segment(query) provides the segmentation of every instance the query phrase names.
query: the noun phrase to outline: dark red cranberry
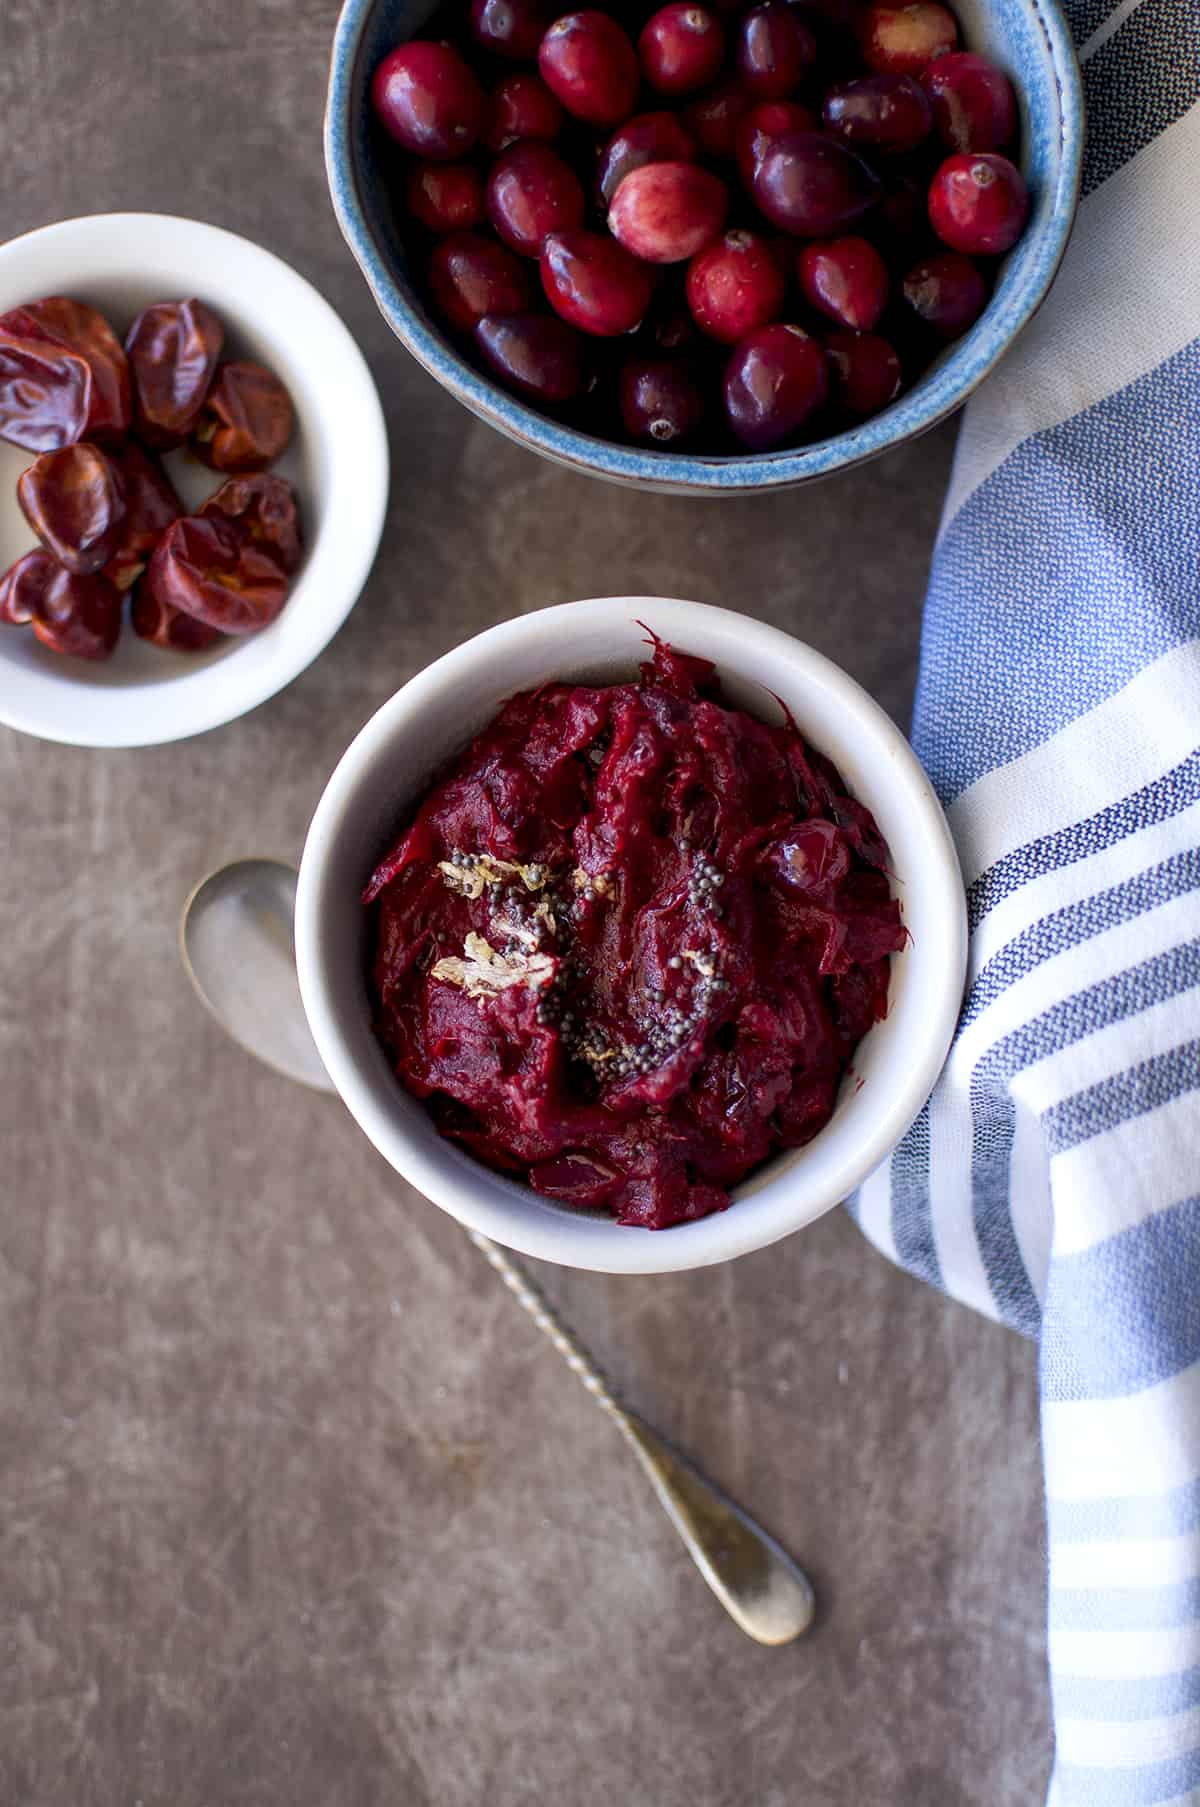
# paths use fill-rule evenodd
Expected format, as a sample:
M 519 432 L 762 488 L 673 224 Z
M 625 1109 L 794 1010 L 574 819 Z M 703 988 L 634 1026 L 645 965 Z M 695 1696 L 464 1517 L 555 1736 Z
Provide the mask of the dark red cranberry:
M 768 244 L 760 237 L 747 231 L 733 230 L 695 257 L 688 268 L 686 286 L 688 303 L 693 319 L 709 337 L 732 345 L 754 330 L 777 319 L 782 312 L 787 282 Z
M 921 259 L 908 270 L 903 281 L 903 299 L 922 322 L 943 339 L 953 339 L 965 332 L 982 314 L 988 300 L 988 285 L 979 267 L 961 252 L 946 251 Z
M 1020 236 L 1028 214 L 1029 196 L 1021 174 L 1007 158 L 995 153 L 968 153 L 952 155 L 940 166 L 930 186 L 928 204 L 930 221 L 939 238 L 953 249 L 975 255 L 998 255 L 1008 250 Z
M 488 116 L 482 140 L 487 149 L 499 153 L 518 141 L 531 140 L 550 142 L 557 138 L 563 123 L 563 110 L 554 96 L 537 75 L 529 72 L 519 72 L 503 79 L 490 95 Z
M 724 53 L 724 31 L 718 19 L 704 7 L 685 0 L 674 0 L 653 15 L 642 30 L 638 45 L 643 70 L 650 85 L 665 95 L 676 96 L 694 92 L 714 80 L 721 66 Z
M 640 65 L 633 44 L 619 24 L 603 11 L 584 11 L 562 16 L 546 31 L 538 53 L 540 74 L 569 113 L 592 124 L 613 127 L 629 117 L 634 110 L 641 76 Z
M 850 236 L 834 240 L 809 243 L 799 254 L 796 267 L 801 289 L 809 304 L 840 325 L 858 331 L 870 331 L 878 323 L 887 301 L 889 282 L 886 264 L 875 247 L 862 237 Z
M 816 58 L 816 41 L 808 27 L 784 0 L 765 0 L 747 13 L 741 23 L 737 51 L 738 70 L 743 84 L 757 100 L 783 99 L 795 89 Z
M 454 329 L 469 333 L 484 315 L 522 313 L 530 307 L 534 295 L 526 268 L 510 250 L 483 236 L 470 232 L 451 235 L 438 242 L 429 261 L 429 282 L 435 306 Z
M 738 123 L 735 138 L 736 158 L 743 185 L 747 187 L 751 185 L 755 168 L 767 146 L 773 139 L 791 132 L 810 132 L 817 129 L 817 122 L 811 111 L 800 103 L 785 100 L 760 102 L 750 107 Z
M 407 150 L 421 157 L 441 161 L 459 158 L 472 148 L 482 127 L 485 111 L 484 93 L 472 72 L 456 51 L 441 43 L 415 41 L 403 44 L 386 56 L 376 69 L 371 88 L 374 110 L 385 130 Z
M 683 359 L 637 356 L 629 360 L 622 369 L 619 382 L 619 399 L 622 422 L 632 438 L 661 447 L 671 445 L 692 437 L 703 423 L 705 408 L 703 392 L 690 365 Z
M 872 70 L 882 73 L 918 75 L 936 58 L 953 50 L 958 42 L 958 26 L 953 14 L 935 0 L 912 0 L 908 5 L 872 4 L 867 7 L 860 22 L 859 39 L 865 61 Z
M 469 19 L 472 36 L 482 48 L 496 55 L 515 62 L 531 62 L 536 59 L 541 38 L 555 14 L 545 0 L 472 0 Z
M 685 124 L 708 156 L 720 159 L 731 159 L 735 156 L 737 127 L 752 103 L 751 95 L 734 79 L 730 77 L 690 104 L 684 112 Z
M 969 52 L 954 52 L 939 58 L 925 70 L 921 81 L 931 104 L 934 120 L 941 139 L 948 149 L 956 152 L 1004 150 L 1016 137 L 1017 109 L 1013 87 L 1006 74 L 983 56 Z
M 691 162 L 698 156 L 698 145 L 676 114 L 662 111 L 636 116 L 617 130 L 602 153 L 597 174 L 597 192 L 603 205 L 609 206 L 622 180 L 634 170 L 652 162 Z
M 430 231 L 439 234 L 468 229 L 482 222 L 484 215 L 484 184 L 479 170 L 471 163 L 442 163 L 423 161 L 412 165 L 406 180 L 406 199 L 409 212 Z
M 770 324 L 747 335 L 734 350 L 724 378 L 724 406 L 730 427 L 739 440 L 753 451 L 764 451 L 792 436 L 827 398 L 829 384 L 826 357 L 818 342 L 796 325 Z
M 721 179 L 698 164 L 686 162 L 649 163 L 627 175 L 618 188 L 608 214 L 608 225 L 615 238 L 633 255 L 653 264 L 680 263 L 695 255 L 720 235 L 728 209 L 728 188 Z
M 824 125 L 849 144 L 892 153 L 906 152 L 918 146 L 930 133 L 933 121 L 930 103 L 920 83 L 910 76 L 879 74 L 848 81 L 830 89 L 823 104 Z
M 880 411 L 899 395 L 903 380 L 901 361 L 894 348 L 883 338 L 873 333 L 859 333 L 839 328 L 826 337 L 826 350 L 833 381 L 833 400 L 844 412 L 856 418 L 864 418 Z
M 753 174 L 752 195 L 760 210 L 775 225 L 798 236 L 817 237 L 837 232 L 862 216 L 874 205 L 879 193 L 879 182 L 871 170 L 857 155 L 838 142 L 816 133 L 789 133 L 768 144 Z
M 488 216 L 500 239 L 521 255 L 537 257 L 548 232 L 583 223 L 587 204 L 582 186 L 572 167 L 550 146 L 534 141 L 523 141 L 512 146 L 498 158 L 489 175 L 486 195 Z
M 581 227 L 550 234 L 543 245 L 540 264 L 543 287 L 552 307 L 565 321 L 597 337 L 615 337 L 635 329 L 643 318 L 653 296 L 654 272 L 610 237 Z
M 577 332 L 556 316 L 538 313 L 525 313 L 508 316 L 486 316 L 477 324 L 476 340 L 491 369 L 508 386 L 523 395 L 547 405 L 560 405 L 574 399 L 582 390 L 585 366 L 584 343 Z

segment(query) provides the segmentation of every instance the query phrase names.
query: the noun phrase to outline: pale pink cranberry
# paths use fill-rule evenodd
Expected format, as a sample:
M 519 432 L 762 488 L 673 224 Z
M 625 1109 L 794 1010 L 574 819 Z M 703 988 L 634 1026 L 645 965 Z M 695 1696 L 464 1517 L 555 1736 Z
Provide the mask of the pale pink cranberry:
M 856 331 L 870 331 L 878 323 L 887 301 L 889 281 L 886 265 L 876 248 L 862 237 L 850 236 L 830 241 L 818 241 L 805 246 L 797 259 L 797 272 L 802 292 L 809 304 L 840 325 Z
M 726 344 L 734 344 L 755 329 L 776 320 L 782 313 L 787 283 L 771 248 L 764 239 L 743 229 L 729 232 L 693 259 L 687 271 L 686 288 L 689 312 L 705 334 Z
M 996 153 L 970 152 L 949 156 L 936 173 L 930 187 L 928 201 L 929 218 L 935 232 L 950 248 L 972 255 L 998 255 L 1010 249 L 1022 233 L 1029 210 L 1029 194 L 1020 172 L 1008 159 Z
M 724 31 L 717 17 L 706 8 L 686 0 L 674 0 L 653 15 L 642 30 L 638 45 L 643 70 L 650 85 L 664 95 L 677 96 L 693 92 L 708 85 L 717 75 L 724 56 Z
M 652 264 L 669 264 L 688 260 L 719 236 L 727 214 L 729 197 L 725 182 L 698 164 L 687 162 L 650 163 L 628 174 L 618 187 L 608 214 L 608 226 L 615 237 L 632 255 Z
M 864 58 L 869 68 L 880 73 L 919 75 L 934 59 L 955 49 L 959 38 L 957 22 L 953 14 L 935 0 L 911 0 L 906 5 L 874 4 L 867 6 L 860 22 L 859 37 Z

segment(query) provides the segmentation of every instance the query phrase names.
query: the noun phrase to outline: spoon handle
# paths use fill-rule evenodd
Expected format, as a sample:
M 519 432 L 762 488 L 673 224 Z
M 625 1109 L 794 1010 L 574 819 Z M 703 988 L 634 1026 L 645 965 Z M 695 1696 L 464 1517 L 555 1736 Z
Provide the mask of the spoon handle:
M 640 1417 L 617 1400 L 605 1378 L 518 1264 L 481 1233 L 469 1230 L 471 1240 L 630 1444 L 665 1510 L 707 1584 L 742 1630 L 763 1645 L 788 1643 L 809 1628 L 814 1614 L 813 1590 L 805 1574 L 775 1540 L 676 1452 Z

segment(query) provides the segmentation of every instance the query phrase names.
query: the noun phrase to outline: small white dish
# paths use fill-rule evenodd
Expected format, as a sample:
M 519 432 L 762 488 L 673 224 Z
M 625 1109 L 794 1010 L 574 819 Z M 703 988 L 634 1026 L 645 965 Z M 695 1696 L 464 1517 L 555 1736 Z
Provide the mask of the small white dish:
M 180 654 L 148 644 L 125 629 L 112 659 L 96 664 L 51 653 L 27 630 L 0 625 L 0 722 L 45 739 L 90 747 L 134 747 L 177 740 L 226 724 L 266 700 L 303 671 L 329 642 L 355 603 L 370 570 L 382 530 L 388 491 L 388 450 L 384 418 L 372 376 L 354 340 L 328 303 L 293 269 L 265 249 L 218 227 L 174 216 L 129 213 L 82 217 L 44 227 L 0 246 L 0 312 L 41 297 L 63 293 L 99 308 L 122 338 L 138 312 L 152 302 L 198 296 L 211 306 L 227 328 L 226 356 L 251 356 L 271 367 L 287 385 L 295 405 L 297 433 L 277 469 L 297 490 L 305 545 L 304 560 L 281 616 L 260 634 L 224 641 L 204 655 Z M 0 440 L 0 572 L 36 542 L 15 501 L 16 480 L 33 455 Z M 223 479 L 180 453 L 171 453 L 166 465 L 186 505 L 197 506 Z
M 967 938 L 965 900 L 955 851 L 941 807 L 903 735 L 864 690 L 825 657 L 775 628 L 719 608 L 662 598 L 612 598 L 573 603 L 509 620 L 458 647 L 409 681 L 361 730 L 334 771 L 312 820 L 301 863 L 295 922 L 296 955 L 303 1002 L 322 1060 L 344 1103 L 379 1151 L 411 1184 L 469 1228 L 533 1257 L 598 1271 L 644 1273 L 686 1270 L 742 1255 L 804 1227 L 848 1195 L 895 1147 L 934 1086 L 954 1032 L 964 983 Z M 835 762 L 853 795 L 872 810 L 888 844 L 910 944 L 893 960 L 889 1014 L 861 1043 L 830 1122 L 807 1147 L 777 1156 L 739 1186 L 727 1211 L 661 1231 L 619 1226 L 608 1216 L 570 1209 L 488 1169 L 439 1134 L 423 1106 L 400 1087 L 373 1032 L 365 974 L 368 919 L 359 899 L 369 875 L 439 766 L 490 720 L 505 697 L 551 680 L 626 681 L 647 654 L 646 628 L 684 651 L 715 661 L 730 702 L 776 720 L 781 699 L 811 743 Z

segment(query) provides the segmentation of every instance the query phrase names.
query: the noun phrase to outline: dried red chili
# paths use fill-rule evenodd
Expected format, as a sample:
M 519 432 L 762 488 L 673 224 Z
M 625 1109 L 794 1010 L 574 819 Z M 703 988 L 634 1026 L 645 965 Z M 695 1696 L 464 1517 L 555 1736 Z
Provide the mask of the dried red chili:
M 121 482 L 112 464 L 97 446 L 84 442 L 41 454 L 18 480 L 17 495 L 23 514 L 48 551 L 73 573 L 84 574 L 101 570 L 118 546 L 126 509 Z
M 201 301 L 193 299 L 180 302 L 153 304 L 137 317 L 125 341 L 132 382 L 134 430 L 146 445 L 165 451 L 182 444 L 194 426 L 213 380 L 224 341 L 224 330 L 217 316 Z
M 116 645 L 121 627 L 121 596 L 103 575 L 72 573 L 43 548 L 35 548 L 18 560 L 0 580 L 0 620 L 17 625 L 31 625 L 38 640 L 55 652 L 97 661 L 110 657 Z
M 135 589 L 131 609 L 131 626 L 136 635 L 156 645 L 173 651 L 198 652 L 205 650 L 221 638 L 218 630 L 161 600 L 146 583 L 139 583 Z
M 174 523 L 160 540 L 143 581 L 153 597 L 227 634 L 245 634 L 257 631 L 274 619 L 286 600 L 290 584 L 277 559 L 259 548 L 239 524 L 217 515 L 184 517 Z
M 66 297 L 49 297 L 9 311 L 0 317 L 0 437 L 37 452 L 59 449 L 84 437 L 119 438 L 128 431 L 131 415 L 131 393 L 126 355 L 107 321 L 95 309 Z
M 295 572 L 300 560 L 301 546 L 295 496 L 290 484 L 275 475 L 255 473 L 246 476 L 231 478 L 204 503 L 200 511 L 201 516 L 220 515 L 237 521 L 257 545 L 277 559 L 287 574 Z
M 183 513 L 183 506 L 159 460 L 132 441 L 123 447 L 110 450 L 107 455 L 118 476 L 125 499 L 125 515 L 115 550 L 104 567 L 104 574 L 122 591 L 127 591 L 144 571 L 153 550 L 167 527 Z
M 192 434 L 191 444 L 196 454 L 217 471 L 233 474 L 263 470 L 280 456 L 291 439 L 295 420 L 287 389 L 273 373 L 254 361 L 240 360 L 222 363 Z

